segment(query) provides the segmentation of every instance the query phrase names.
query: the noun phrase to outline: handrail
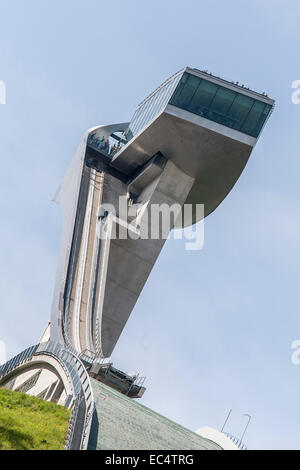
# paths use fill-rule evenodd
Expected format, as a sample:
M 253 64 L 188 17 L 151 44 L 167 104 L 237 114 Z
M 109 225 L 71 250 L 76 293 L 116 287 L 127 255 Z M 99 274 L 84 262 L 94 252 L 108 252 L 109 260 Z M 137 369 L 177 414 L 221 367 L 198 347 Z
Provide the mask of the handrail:
M 240 439 L 233 435 L 227 432 L 224 432 L 234 443 L 240 450 L 248 450 L 248 448 L 246 446 Z
M 37 349 L 38 345 L 35 345 L 28 348 L 20 353 L 16 356 L 15 356 L 0 367 L 0 380 L 10 373 L 11 372 L 17 367 L 31 360 L 32 357 L 35 353 Z
M 36 354 L 40 353 L 53 354 L 62 359 L 69 372 L 70 376 L 72 379 L 74 390 L 74 400 L 69 429 L 69 434 L 66 445 L 66 448 L 70 450 L 83 449 L 87 449 L 87 440 L 89 433 L 91 421 L 90 418 L 94 411 L 94 404 L 93 395 L 89 378 L 85 367 L 76 353 L 63 348 L 59 343 L 49 341 L 46 343 L 42 343 L 38 349 Z

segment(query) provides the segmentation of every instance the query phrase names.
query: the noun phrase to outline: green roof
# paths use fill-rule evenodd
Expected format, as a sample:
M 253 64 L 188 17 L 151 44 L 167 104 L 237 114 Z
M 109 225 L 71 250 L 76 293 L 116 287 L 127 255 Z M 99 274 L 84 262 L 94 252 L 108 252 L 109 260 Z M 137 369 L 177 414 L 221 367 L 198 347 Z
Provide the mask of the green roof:
M 44 401 L 42 399 L 22 393 L 5 389 L 0 389 L 0 450 L 64 450 L 69 425 L 70 411 L 66 408 L 50 402 Z
M 208 440 L 178 424 L 157 413 L 136 401 L 131 399 L 98 381 L 91 378 L 91 383 L 96 404 L 96 412 L 93 419 L 88 449 L 107 450 L 221 450 L 220 446 L 213 442 Z

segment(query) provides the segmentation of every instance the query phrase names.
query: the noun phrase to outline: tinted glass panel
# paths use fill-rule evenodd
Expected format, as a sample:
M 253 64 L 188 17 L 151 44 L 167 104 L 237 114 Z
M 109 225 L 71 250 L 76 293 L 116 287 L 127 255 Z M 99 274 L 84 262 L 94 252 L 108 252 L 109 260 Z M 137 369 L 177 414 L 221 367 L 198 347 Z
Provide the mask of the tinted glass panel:
M 199 108 L 202 112 L 203 107 L 204 107 L 208 108 L 213 100 L 218 89 L 218 86 L 210 82 L 203 80 L 199 80 L 199 86 L 193 100 L 193 103 L 190 104 L 190 110 Z
M 231 106 L 236 95 L 237 94 L 233 91 L 225 88 L 219 87 L 219 88 L 215 96 L 211 105 L 212 110 L 221 114 L 226 114 Z
M 180 107 L 187 108 L 190 103 L 199 85 L 199 81 L 198 77 L 193 76 L 189 75 L 183 88 L 179 96 L 178 97 L 178 106 Z
M 184 73 L 173 94 L 169 102 L 170 104 L 181 108 L 226 126 L 240 131 L 252 136 L 257 137 L 261 129 L 271 110 L 271 106 L 260 101 L 201 78 L 188 73 Z
M 179 96 L 180 96 L 183 89 L 188 79 L 189 75 L 190 74 L 184 73 L 181 79 L 176 88 L 172 97 L 172 100 L 176 101 Z
M 126 138 L 129 140 L 143 129 L 156 116 L 161 112 L 168 103 L 226 126 L 235 129 L 252 136 L 257 137 L 271 110 L 271 106 L 260 101 L 220 85 L 204 79 L 192 74 L 186 72 L 174 76 L 163 85 L 138 107 L 125 134 Z
M 265 108 L 263 112 L 258 121 L 258 123 L 254 132 L 254 134 L 258 135 L 262 128 L 267 118 L 271 111 L 272 107 L 271 105 L 266 104 Z
M 254 99 L 248 97 L 244 95 L 238 94 L 237 94 L 228 112 L 228 117 L 232 119 L 234 123 L 233 127 L 238 130 L 240 129 L 243 123 L 254 103 Z
M 260 122 L 263 122 L 263 114 L 262 114 L 264 110 L 267 105 L 264 103 L 256 101 L 252 107 L 241 129 L 242 132 L 249 133 L 251 134 L 254 133 L 257 127 Z

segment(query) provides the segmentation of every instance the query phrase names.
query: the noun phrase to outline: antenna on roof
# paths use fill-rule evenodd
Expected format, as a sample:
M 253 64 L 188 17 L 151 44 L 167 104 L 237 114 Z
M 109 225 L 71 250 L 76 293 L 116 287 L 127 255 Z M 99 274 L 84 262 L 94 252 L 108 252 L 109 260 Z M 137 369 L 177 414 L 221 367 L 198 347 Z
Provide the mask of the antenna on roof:
M 222 428 L 221 431 L 222 433 L 224 429 L 226 424 L 227 424 L 227 422 L 232 411 L 232 409 L 230 409 L 228 414 L 226 418 Z

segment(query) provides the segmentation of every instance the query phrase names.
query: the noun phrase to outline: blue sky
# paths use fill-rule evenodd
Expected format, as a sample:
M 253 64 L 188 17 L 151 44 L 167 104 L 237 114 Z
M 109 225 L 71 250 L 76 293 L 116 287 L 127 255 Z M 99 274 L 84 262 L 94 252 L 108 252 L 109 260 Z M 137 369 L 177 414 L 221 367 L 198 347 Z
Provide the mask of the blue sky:
M 113 355 L 115 365 L 147 376 L 147 390 L 142 403 L 193 429 L 206 424 L 220 429 L 230 408 L 234 410 L 226 430 L 240 436 L 246 423 L 245 412 L 254 416 L 245 439 L 249 448 L 300 449 L 300 409 L 299 405 L 300 367 L 291 363 L 291 342 L 300 338 L 299 304 L 300 246 L 299 132 L 300 106 L 291 103 L 291 82 L 300 78 L 299 59 L 299 2 L 275 0 L 228 1 L 176 0 L 115 0 L 111 2 L 84 0 L 0 0 L 0 80 L 6 81 L 7 105 L 0 105 L 1 211 L 0 252 L 1 267 L 0 300 L 0 340 L 6 341 L 8 357 L 37 341 L 50 315 L 61 227 L 60 212 L 52 198 L 85 130 L 91 126 L 128 120 L 139 102 L 166 78 L 186 65 L 203 68 L 268 93 L 276 102 L 276 107 L 239 181 L 224 202 L 205 222 L 205 246 L 200 252 L 184 251 L 184 241 L 168 240 Z

